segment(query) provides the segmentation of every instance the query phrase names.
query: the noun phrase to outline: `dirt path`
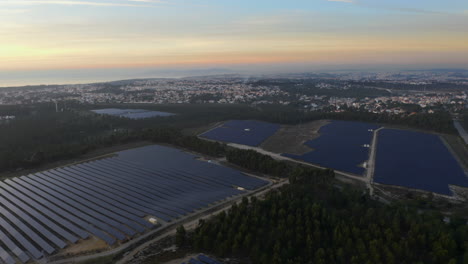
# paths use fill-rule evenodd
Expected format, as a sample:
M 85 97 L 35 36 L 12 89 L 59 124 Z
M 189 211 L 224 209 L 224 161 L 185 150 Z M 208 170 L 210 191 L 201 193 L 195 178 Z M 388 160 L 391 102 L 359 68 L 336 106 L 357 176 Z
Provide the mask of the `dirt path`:
M 366 177 L 366 183 L 367 187 L 369 190 L 370 196 L 373 196 L 374 193 L 373 180 L 375 169 L 375 164 L 376 154 L 377 144 L 378 134 L 380 130 L 384 129 L 384 127 L 382 127 L 374 131 L 373 136 L 372 142 L 370 148 L 370 156 L 367 164 Z
M 133 259 L 135 255 L 139 253 L 139 252 L 152 244 L 157 242 L 163 239 L 176 234 L 176 227 L 180 225 L 176 225 L 175 227 L 171 229 L 157 237 L 151 240 L 144 243 L 125 255 L 125 257 L 119 260 L 116 264 L 123 264 L 127 263 Z M 197 226 L 200 219 L 205 219 L 218 214 L 223 211 L 227 211 L 232 203 L 230 203 L 225 206 L 219 209 L 208 214 L 205 214 L 190 221 L 185 223 L 179 223 L 183 224 L 186 230 L 194 230 Z M 271 186 L 269 188 L 248 194 L 247 196 L 253 196 L 258 197 L 263 195 L 273 189 L 275 189 L 289 183 L 287 180 L 286 180 Z M 244 196 L 235 198 L 232 202 L 237 202 L 241 200 Z
M 49 262 L 46 258 L 45 258 L 37 262 L 42 263 L 63 264 L 70 263 L 76 263 L 93 260 L 98 258 L 111 256 L 125 251 L 132 246 L 154 235 L 158 235 L 156 237 L 144 243 L 126 254 L 124 258 L 118 261 L 117 263 L 125 263 L 132 259 L 135 254 L 149 245 L 158 241 L 168 236 L 175 234 L 175 231 L 178 226 L 183 224 L 188 229 L 192 229 L 196 227 L 200 219 L 206 218 L 225 210 L 229 209 L 232 204 L 241 200 L 246 196 L 260 196 L 271 190 L 271 189 L 278 188 L 288 183 L 288 181 L 283 181 L 275 184 L 270 183 L 266 186 L 254 191 L 247 192 L 243 195 L 234 197 L 226 200 L 219 204 L 218 204 L 213 207 L 206 208 L 194 214 L 182 218 L 170 223 L 165 223 L 159 228 L 143 235 L 116 248 L 106 251 L 90 255 L 73 257 Z

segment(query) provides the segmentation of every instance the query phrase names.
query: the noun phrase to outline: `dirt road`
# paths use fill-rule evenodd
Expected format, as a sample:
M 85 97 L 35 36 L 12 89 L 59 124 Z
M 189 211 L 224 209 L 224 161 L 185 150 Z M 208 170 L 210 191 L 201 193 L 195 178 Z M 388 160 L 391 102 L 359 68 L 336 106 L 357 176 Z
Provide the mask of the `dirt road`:
M 273 158 L 277 160 L 281 160 L 293 162 L 300 164 L 306 165 L 312 167 L 323 169 L 327 169 L 327 168 L 316 165 L 306 162 L 298 160 L 283 156 L 279 154 L 267 151 L 258 147 L 255 147 L 237 144 L 233 143 L 229 143 L 228 146 L 229 146 L 240 149 L 253 150 L 265 155 L 271 156 Z M 336 171 L 334 172 L 339 175 L 343 176 L 356 180 L 364 182 L 368 180 L 364 177 L 362 177 L 348 173 L 334 170 Z
M 124 258 L 117 263 L 125 263 L 133 258 L 134 255 L 147 246 L 175 233 L 176 228 L 180 225 L 184 225 L 188 229 L 196 227 L 200 219 L 207 218 L 222 211 L 227 210 L 232 204 L 241 200 L 246 196 L 260 196 L 273 189 L 278 188 L 288 183 L 286 180 L 279 183 L 273 184 L 271 182 L 267 185 L 257 190 L 247 192 L 242 195 L 233 197 L 226 200 L 221 203 L 182 218 L 170 223 L 164 223 L 157 229 L 147 233 L 120 246 L 116 248 L 106 251 L 90 255 L 73 257 L 50 262 L 45 258 L 37 262 L 40 263 L 65 264 L 68 263 L 76 263 L 93 260 L 93 259 L 110 256 L 124 252 L 136 244 L 146 240 L 152 236 L 156 235 L 156 237 L 146 242 L 127 253 Z
M 263 195 L 273 189 L 278 188 L 286 184 L 289 184 L 287 180 L 281 182 L 259 191 L 250 193 L 250 194 L 239 197 L 231 201 L 232 202 L 223 207 L 218 210 L 211 212 L 207 214 L 200 215 L 200 216 L 194 219 L 184 223 L 180 223 L 179 224 L 153 239 L 144 243 L 125 255 L 125 257 L 115 263 L 118 264 L 122 264 L 127 263 L 133 259 L 135 255 L 139 252 L 152 244 L 157 242 L 169 236 L 175 235 L 176 231 L 176 227 L 183 224 L 186 230 L 192 230 L 196 228 L 200 219 L 205 219 L 218 214 L 223 211 L 227 211 L 232 203 L 240 201 L 245 196 L 254 196 L 258 197 Z
M 367 164 L 366 177 L 366 183 L 367 187 L 369 190 L 370 196 L 373 196 L 374 193 L 373 180 L 375 168 L 376 151 L 377 147 L 377 142 L 378 134 L 380 130 L 384 129 L 384 127 L 382 127 L 374 131 L 373 136 L 372 142 L 370 148 L 370 156 Z

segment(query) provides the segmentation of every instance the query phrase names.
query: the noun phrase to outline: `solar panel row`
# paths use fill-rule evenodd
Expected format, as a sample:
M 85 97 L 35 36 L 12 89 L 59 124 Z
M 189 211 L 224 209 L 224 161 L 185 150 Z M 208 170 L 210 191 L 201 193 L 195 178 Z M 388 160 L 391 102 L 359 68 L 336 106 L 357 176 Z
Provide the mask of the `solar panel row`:
M 243 175 L 237 171 L 220 166 L 196 160 L 193 155 L 169 148 L 158 146 L 150 146 L 134 150 L 119 152 L 118 156 L 50 170 L 30 175 L 0 181 L 0 260 L 6 263 L 25 262 L 31 259 L 38 259 L 47 254 L 52 254 L 58 249 L 66 247 L 68 243 L 75 243 L 92 235 L 101 239 L 110 245 L 129 239 L 136 235 L 154 227 L 144 217 L 155 217 L 167 222 L 243 192 L 232 187 L 239 186 L 250 188 L 265 185 L 265 181 Z M 161 161 L 161 157 L 178 159 L 178 163 Z M 178 166 L 181 162 L 185 163 L 183 169 Z
M 138 231 L 139 232 L 143 232 L 145 229 L 141 226 L 133 222 L 134 221 L 145 225 L 148 223 L 137 217 L 130 217 L 130 219 L 126 219 L 120 215 L 128 215 L 126 213 L 110 204 L 99 200 L 92 199 L 86 200 L 80 197 L 89 197 L 85 193 L 75 189 L 69 186 L 64 183 L 54 179 L 51 177 L 43 176 L 43 179 L 48 181 L 56 185 L 58 190 L 62 190 L 64 194 L 65 193 L 71 194 L 73 197 L 77 197 L 76 199 L 83 203 L 87 204 L 94 209 L 101 210 L 114 219 L 126 224 L 130 227 Z M 116 212 L 121 214 L 120 214 L 113 213 Z
M 147 110 L 143 109 L 123 109 L 107 108 L 109 109 L 104 109 L 92 110 L 92 112 L 99 114 L 109 115 L 127 118 L 132 119 L 142 119 L 154 117 L 163 117 L 172 116 L 175 114 L 164 112 Z
M 197 190 L 207 190 L 203 185 L 197 184 L 193 185 L 189 182 L 182 181 L 181 179 L 177 177 L 173 174 L 167 174 L 154 172 L 153 176 L 146 171 L 141 169 L 137 169 L 135 174 L 139 176 L 138 181 L 145 181 L 145 178 L 147 184 L 151 185 L 158 182 L 148 180 L 150 176 L 154 179 L 155 175 L 163 179 L 160 179 L 163 181 L 167 189 L 160 192 L 163 192 L 169 190 L 169 193 L 166 194 L 170 196 L 175 196 L 175 198 L 180 197 L 180 193 L 186 190 L 188 195 L 190 195 L 192 191 Z M 206 198 L 202 196 L 197 198 L 201 200 L 201 202 L 195 201 L 192 199 L 187 200 L 196 204 L 191 206 L 203 206 L 206 202 Z M 179 198 L 178 204 L 185 204 L 179 200 L 183 198 Z M 158 185 L 157 185 L 152 188 L 158 188 Z M 174 189 L 176 191 L 171 191 L 170 188 Z
M 231 120 L 218 127 L 208 131 L 199 136 L 213 140 L 231 143 L 234 143 L 251 146 L 258 146 L 267 139 L 276 133 L 279 129 L 280 125 L 265 122 L 250 120 Z
M 52 242 L 58 247 L 63 249 L 66 245 L 66 243 L 64 242 L 35 220 L 25 213 L 20 209 L 6 200 L 2 198 L 0 198 L 0 203 L 10 210 L 15 213 L 27 223 L 34 227 L 41 234 Z M 47 251 L 49 253 L 53 252 L 54 251 L 52 247 L 49 247 Z
M 202 254 L 201 254 L 196 258 L 192 258 L 187 262 L 190 264 L 223 264 L 213 259 Z M 181 264 L 186 264 L 185 262 Z
M 200 254 L 198 257 L 198 259 L 204 262 L 204 263 L 211 264 L 221 264 L 221 263 L 215 260 L 204 255 Z
M 0 248 L 0 258 L 4 263 L 9 264 L 14 264 L 15 262 L 15 261 L 11 255 L 7 253 L 5 249 L 1 247 Z
M 88 234 L 84 231 L 75 225 L 36 202 L 25 195 L 21 193 L 9 186 L 1 182 L 0 183 L 0 187 L 4 188 L 3 189 L 1 194 L 29 213 L 42 221 L 58 234 L 59 234 L 68 240 L 74 243 L 78 240 L 75 236 L 64 230 L 49 220 L 37 211 L 31 208 L 32 207 L 38 210 L 52 219 L 59 223 L 67 229 L 74 233 L 82 238 L 87 238 Z M 13 186 L 16 184 L 7 179 L 6 181 L 4 181 Z M 22 202 L 23 201 L 30 205 L 28 206 Z M 12 196 L 16 194 L 16 197 Z

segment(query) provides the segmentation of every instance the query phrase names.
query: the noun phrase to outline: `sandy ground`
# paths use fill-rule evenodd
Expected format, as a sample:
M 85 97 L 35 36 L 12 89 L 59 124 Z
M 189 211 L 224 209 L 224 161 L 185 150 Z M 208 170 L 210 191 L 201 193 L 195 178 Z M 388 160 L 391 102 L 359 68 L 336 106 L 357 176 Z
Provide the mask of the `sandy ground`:
M 73 255 L 77 254 L 81 254 L 85 252 L 89 252 L 93 251 L 100 250 L 107 248 L 108 246 L 104 241 L 94 236 L 86 240 L 83 240 L 76 244 L 74 244 L 70 246 L 65 249 L 60 253 L 65 255 L 68 254 Z
M 322 127 L 330 122 L 326 120 L 319 120 L 295 126 L 286 125 L 282 126 L 277 132 L 263 143 L 261 144 L 261 148 L 271 152 L 278 153 L 286 153 L 300 155 L 304 154 L 313 150 L 313 149 L 303 144 L 307 142 L 307 141 L 315 139 L 319 136 L 318 130 Z

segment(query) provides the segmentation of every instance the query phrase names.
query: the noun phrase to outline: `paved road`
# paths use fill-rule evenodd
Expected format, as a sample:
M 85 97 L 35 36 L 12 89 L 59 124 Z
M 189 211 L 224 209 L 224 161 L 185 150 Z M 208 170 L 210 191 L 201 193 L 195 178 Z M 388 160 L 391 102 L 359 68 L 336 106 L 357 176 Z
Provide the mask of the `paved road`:
M 464 140 L 467 145 L 468 143 L 468 134 L 460 123 L 459 121 L 455 120 L 454 121 L 453 120 L 454 124 L 454 125 L 457 130 L 458 130 L 459 134 L 463 140 Z

